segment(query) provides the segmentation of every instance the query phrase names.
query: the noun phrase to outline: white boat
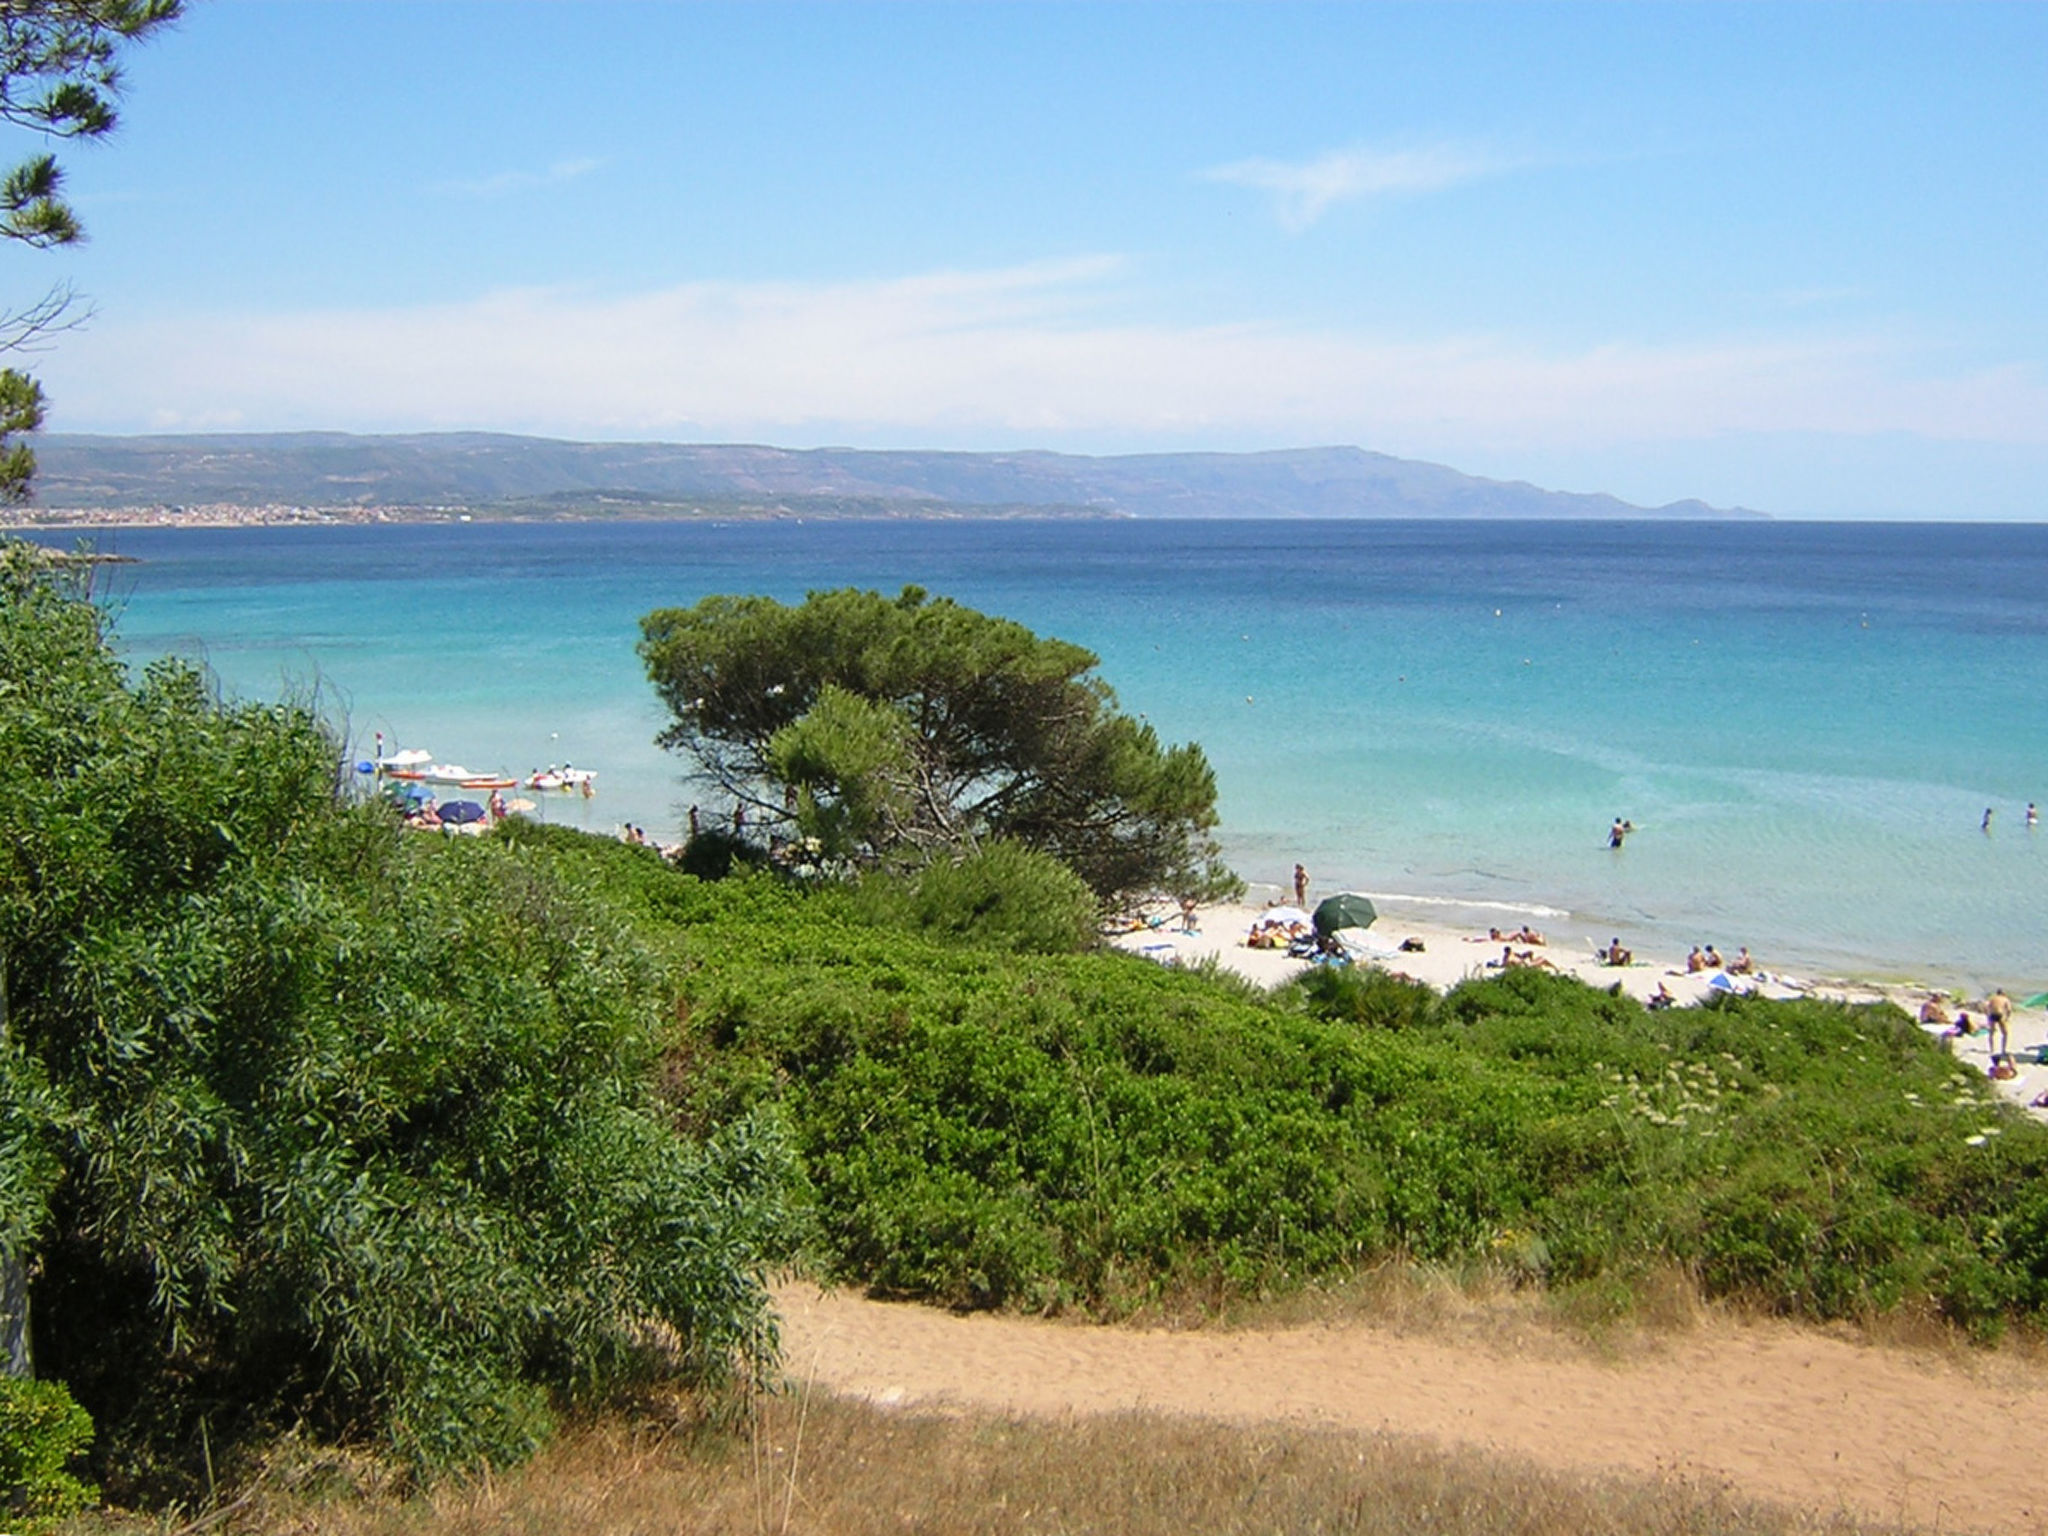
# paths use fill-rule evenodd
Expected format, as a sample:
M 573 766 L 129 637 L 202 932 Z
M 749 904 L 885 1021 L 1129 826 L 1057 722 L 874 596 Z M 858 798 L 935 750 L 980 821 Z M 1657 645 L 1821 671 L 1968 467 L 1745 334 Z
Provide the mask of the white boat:
M 526 787 L 537 790 L 571 790 L 582 789 L 588 792 L 594 791 L 596 771 L 565 766 L 558 769 L 551 766 L 548 770 L 536 772 L 525 781 Z
M 429 783 L 470 787 L 511 787 L 511 780 L 500 780 L 498 776 L 481 774 L 460 765 L 435 763 L 425 767 L 405 767 L 385 770 L 387 777 L 409 782 Z
M 432 762 L 432 754 L 426 749 L 406 749 L 373 759 L 374 768 L 381 773 L 412 770 Z

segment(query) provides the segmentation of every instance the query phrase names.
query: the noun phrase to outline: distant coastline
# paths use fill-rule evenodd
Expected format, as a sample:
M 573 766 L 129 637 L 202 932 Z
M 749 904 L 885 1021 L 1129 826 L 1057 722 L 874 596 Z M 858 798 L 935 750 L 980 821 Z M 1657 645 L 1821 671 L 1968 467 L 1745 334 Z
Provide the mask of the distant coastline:
M 374 505 L 303 505 L 290 503 L 49 507 L 26 506 L 0 510 L 0 532 L 155 528 L 312 527 L 486 523 L 801 521 L 959 521 L 973 519 L 1123 519 L 1130 515 L 1112 510 L 1044 505 L 1006 506 L 956 506 L 931 502 L 852 504 L 821 500 L 818 504 L 738 502 L 571 504 L 546 507 Z
M 1096 456 L 1033 450 L 978 452 L 642 442 L 593 443 L 485 433 L 363 435 L 311 432 L 117 437 L 53 434 L 37 440 L 37 496 L 46 511 L 24 514 L 33 526 L 149 522 L 173 526 L 491 520 L 1103 518 L 1202 520 L 1690 521 L 1765 518 L 1766 514 L 1689 499 L 1646 507 L 1604 493 L 1554 490 L 1349 446 Z

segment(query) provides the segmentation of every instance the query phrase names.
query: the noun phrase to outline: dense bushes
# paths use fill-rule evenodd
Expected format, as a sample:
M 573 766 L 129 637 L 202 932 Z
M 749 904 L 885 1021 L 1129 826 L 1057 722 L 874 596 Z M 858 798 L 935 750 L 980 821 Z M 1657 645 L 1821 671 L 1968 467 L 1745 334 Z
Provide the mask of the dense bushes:
M 1317 972 L 1273 999 L 1117 955 L 1020 956 L 932 943 L 857 921 L 855 903 L 788 892 L 761 880 L 705 888 L 680 878 L 661 925 L 687 953 L 687 1111 L 710 1122 L 771 1102 L 786 1115 L 804 1158 L 831 1267 L 881 1290 L 966 1304 L 1117 1310 L 1178 1287 L 1257 1291 L 1393 1254 L 1457 1263 L 1491 1261 L 1558 1286 L 1624 1292 L 1657 1266 L 1683 1265 L 1710 1291 L 1810 1318 L 1853 1316 L 1924 1298 L 1976 1329 L 2048 1308 L 2048 1138 L 1891 1009 L 1732 998 L 1715 1007 L 1648 1013 L 1628 998 L 1529 970 L 1467 984 L 1444 999 L 1384 977 Z
M 786 1239 L 785 1187 L 793 1169 L 772 1126 L 740 1117 L 702 1146 L 683 1138 L 654 1090 L 671 992 L 659 962 L 603 899 L 529 849 L 496 841 L 405 837 L 387 812 L 337 797 L 335 746 L 304 710 L 218 705 L 188 669 L 160 663 L 132 688 L 102 642 L 97 613 L 15 558 L 0 592 L 0 769 L 11 789 L 0 815 L 0 932 L 11 1028 L 0 1061 L 0 1218 L 6 1238 L 37 1253 L 33 1319 L 38 1368 L 67 1380 L 97 1420 L 111 1461 L 132 1478 L 268 1418 L 377 1439 L 427 1470 L 519 1455 L 545 1431 L 555 1405 L 663 1369 L 708 1379 L 762 1362 L 772 1343 L 757 1269 Z
M 944 852 L 920 868 L 898 873 L 871 873 L 861 881 L 858 910 L 871 921 L 907 927 L 946 942 L 1000 951 L 1067 954 L 1093 944 L 1099 917 L 1098 902 L 1083 881 L 1056 857 L 1000 839 L 957 857 Z
M 76 1477 L 71 1469 L 93 1440 L 93 1427 L 90 1417 L 58 1382 L 0 1377 L 0 1501 L 12 1512 L 8 1527 L 15 1532 L 40 1533 L 52 1529 L 58 1520 L 98 1502 L 98 1489 Z

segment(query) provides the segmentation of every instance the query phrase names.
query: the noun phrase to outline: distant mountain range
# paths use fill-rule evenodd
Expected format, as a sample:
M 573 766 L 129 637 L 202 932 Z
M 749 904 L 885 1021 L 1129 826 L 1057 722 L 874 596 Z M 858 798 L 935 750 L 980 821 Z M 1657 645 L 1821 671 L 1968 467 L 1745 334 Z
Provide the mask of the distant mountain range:
M 45 508 L 105 509 L 162 506 L 384 507 L 514 517 L 724 514 L 905 515 L 1045 514 L 1199 518 L 1691 519 L 1763 516 L 1689 500 L 1647 509 L 1604 494 L 1571 493 L 1470 476 L 1447 467 L 1344 446 L 1249 453 L 1178 453 L 1097 457 L 1033 451 L 994 453 L 638 443 L 588 443 L 485 433 L 386 435 L 280 433 L 116 437 L 60 434 L 38 439 L 37 501 Z

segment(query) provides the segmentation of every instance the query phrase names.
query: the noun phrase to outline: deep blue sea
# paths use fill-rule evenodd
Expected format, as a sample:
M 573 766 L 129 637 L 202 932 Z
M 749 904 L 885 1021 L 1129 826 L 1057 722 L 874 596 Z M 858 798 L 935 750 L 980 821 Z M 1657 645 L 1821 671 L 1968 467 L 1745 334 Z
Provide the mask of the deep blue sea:
M 2023 828 L 2026 801 L 2048 801 L 2048 526 L 1960 525 L 1004 521 L 410 526 L 118 531 L 100 543 L 141 563 L 112 569 L 120 643 L 136 659 L 169 651 L 204 661 L 231 693 L 254 698 L 312 694 L 362 752 L 375 732 L 477 769 L 521 773 L 562 760 L 600 770 L 595 800 L 545 798 L 544 814 L 606 831 L 627 820 L 673 837 L 693 796 L 680 763 L 652 745 L 663 716 L 633 652 L 642 613 L 725 591 L 795 598 L 818 586 L 917 584 L 1093 648 L 1126 709 L 1146 715 L 1168 740 L 1199 740 L 1219 773 L 1226 852 L 1257 892 L 1304 859 L 1318 886 L 1455 902 L 1443 915 L 1480 924 L 1525 911 L 1557 931 L 1667 946 L 1747 944 L 1770 965 L 2036 988 L 2048 985 L 2048 835 Z M 1639 828 L 1618 855 L 1604 841 L 1617 815 Z

